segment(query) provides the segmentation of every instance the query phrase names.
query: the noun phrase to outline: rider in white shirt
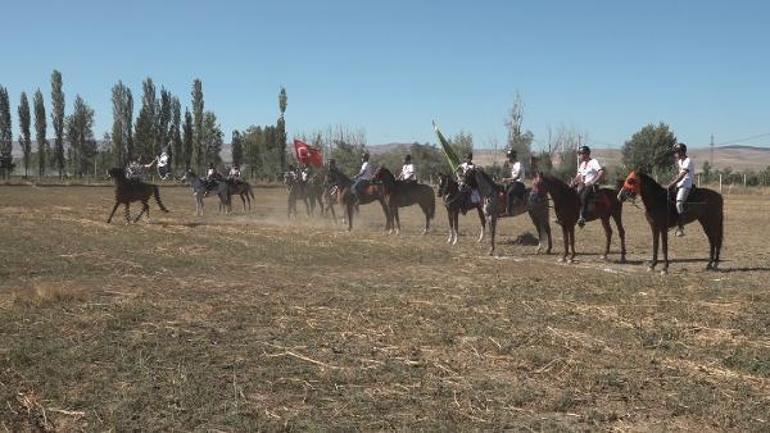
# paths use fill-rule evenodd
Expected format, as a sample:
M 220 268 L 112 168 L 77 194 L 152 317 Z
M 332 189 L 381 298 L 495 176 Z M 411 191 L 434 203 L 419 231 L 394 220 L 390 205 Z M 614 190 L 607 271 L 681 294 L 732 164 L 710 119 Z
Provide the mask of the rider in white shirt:
M 412 160 L 411 155 L 407 154 L 404 158 L 404 163 L 401 172 L 398 177 L 398 180 L 413 182 L 417 181 L 415 168 Z
M 241 173 L 238 165 L 234 164 L 230 169 L 228 174 L 228 178 L 235 181 L 240 181 L 241 177 Z
M 167 150 L 163 150 L 157 160 L 158 173 L 163 180 L 167 179 L 170 173 L 170 169 L 169 165 L 170 161 L 170 158 L 167 152 Z
M 507 178 L 503 178 L 501 182 L 509 184 L 507 191 L 507 214 L 512 214 L 515 207 L 517 205 L 524 199 L 526 188 L 524 184 L 525 174 L 525 169 L 521 162 L 517 160 L 517 153 L 514 149 L 509 149 L 506 154 L 511 170 L 511 176 Z
M 694 164 L 691 159 L 687 156 L 687 146 L 683 143 L 678 143 L 673 148 L 676 158 L 676 162 L 678 170 L 677 174 L 668 186 L 668 190 L 676 188 L 676 209 L 679 216 L 677 231 L 675 236 L 684 236 L 682 215 L 685 211 L 685 204 L 690 193 L 693 187 L 693 178 L 695 170 Z
M 598 184 L 604 178 L 605 170 L 596 159 L 591 157 L 591 149 L 587 146 L 581 146 L 578 152 L 579 160 L 577 174 L 573 181 L 573 185 L 577 187 L 581 203 L 580 217 L 577 224 L 582 228 L 585 223 L 585 219 L 591 198 Z
M 476 168 L 476 167 L 472 160 L 473 156 L 472 152 L 468 152 L 466 155 L 465 161 L 460 164 L 457 169 L 459 182 L 461 191 L 468 191 L 469 187 L 467 180 L 468 173 Z M 472 188 L 470 191 L 470 203 L 475 204 L 480 203 L 481 199 L 480 194 L 477 188 Z
M 359 199 L 363 192 L 363 190 L 370 182 L 374 176 L 374 169 L 369 160 L 370 156 L 368 152 L 364 152 L 362 155 L 362 164 L 361 168 L 359 172 L 355 177 L 355 181 L 352 187 L 357 199 Z

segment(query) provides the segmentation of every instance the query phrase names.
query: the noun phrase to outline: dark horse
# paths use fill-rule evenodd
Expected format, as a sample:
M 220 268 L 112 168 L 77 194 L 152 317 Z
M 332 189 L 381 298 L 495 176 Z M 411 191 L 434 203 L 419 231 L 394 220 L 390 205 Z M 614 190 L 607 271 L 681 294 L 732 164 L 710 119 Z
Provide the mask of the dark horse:
M 674 195 L 647 175 L 638 171 L 632 171 L 626 179 L 618 195 L 618 199 L 622 201 L 640 196 L 646 209 L 646 218 L 649 222 L 653 237 L 653 251 L 652 260 L 649 266 L 649 270 L 653 270 L 658 262 L 658 245 L 661 238 L 664 261 L 664 268 L 661 273 L 666 273 L 669 265 L 668 254 L 668 230 L 676 226 L 679 218 L 675 206 Z M 704 188 L 694 188 L 689 195 L 687 203 L 688 208 L 682 216 L 682 223 L 687 224 L 697 220 L 701 225 L 708 239 L 710 248 L 707 270 L 716 270 L 719 262 L 723 238 L 723 197 L 715 191 Z
M 390 224 L 391 229 L 395 229 L 397 235 L 400 231 L 400 220 L 398 210 L 399 207 L 405 207 L 418 204 L 422 210 L 425 216 L 425 225 L 423 234 L 427 234 L 430 228 L 430 221 L 435 217 L 435 200 L 433 189 L 428 185 L 407 181 L 397 180 L 389 170 L 384 167 L 380 167 L 375 174 L 375 179 L 381 182 L 384 188 L 384 192 L 385 202 L 388 207 L 391 221 Z
M 354 213 L 358 204 L 367 204 L 376 201 L 380 203 L 386 218 L 386 224 L 385 231 L 389 230 L 391 221 L 388 208 L 385 201 L 382 185 L 375 184 L 371 184 L 366 187 L 357 201 L 355 193 L 352 191 L 353 181 L 340 171 L 336 170 L 329 170 L 327 174 L 327 184 L 332 192 L 334 201 L 341 204 L 345 207 L 345 212 L 348 224 L 348 231 L 352 231 L 353 217 Z
M 255 198 L 253 191 L 249 183 L 245 181 L 229 178 L 224 181 L 227 185 L 228 194 L 229 196 L 227 202 L 228 210 L 231 210 L 230 206 L 231 204 L 231 196 L 235 195 L 239 195 L 242 201 L 243 211 L 246 212 L 248 204 L 248 210 L 251 211 L 251 199 Z
M 153 195 L 160 209 L 164 212 L 169 212 L 163 204 L 160 198 L 158 186 L 156 185 L 145 183 L 139 180 L 130 180 L 126 178 L 124 169 L 120 168 L 111 168 L 108 172 L 109 176 L 114 180 L 116 186 L 115 193 L 115 204 L 107 221 L 109 225 L 115 212 L 120 204 L 124 204 L 126 221 L 130 223 L 129 203 L 139 201 L 143 204 L 142 210 L 134 219 L 135 224 L 145 212 L 149 219 L 149 208 L 148 201 Z
M 188 181 L 191 187 L 196 206 L 196 216 L 204 216 L 204 199 L 207 195 L 208 192 L 213 192 L 220 198 L 219 207 L 220 211 L 229 209 L 229 205 L 230 195 L 228 191 L 228 186 L 225 182 L 217 181 L 210 189 L 205 180 L 197 176 L 192 170 L 188 169 L 185 175 L 181 179 L 183 182 Z
M 288 217 L 297 217 L 297 211 L 296 204 L 297 200 L 302 200 L 305 205 L 307 214 L 311 215 L 311 209 L 308 197 L 306 183 L 302 181 L 296 173 L 290 172 L 286 172 L 283 177 L 283 181 L 288 190 Z M 313 203 L 314 208 L 315 203 Z
M 446 243 L 456 244 L 458 239 L 459 231 L 459 215 L 462 211 L 463 214 L 472 209 L 476 209 L 478 213 L 481 227 L 480 235 L 477 241 L 482 242 L 485 236 L 486 221 L 480 203 L 470 203 L 469 196 L 470 191 L 460 191 L 459 184 L 452 175 L 440 173 L 437 195 L 442 199 L 446 208 L 449 222 L 449 237 Z
M 579 218 L 581 204 L 577 191 L 561 180 L 553 176 L 537 172 L 533 188 L 550 194 L 558 221 L 562 228 L 564 245 L 564 252 L 560 261 L 573 262 L 576 254 L 575 249 L 575 227 Z M 620 262 L 625 264 L 626 258 L 625 231 L 622 221 L 622 203 L 616 198 L 616 190 L 608 188 L 598 188 L 594 195 L 586 216 L 586 221 L 601 220 L 606 240 L 604 254 L 600 257 L 605 261 L 609 254 L 612 236 L 612 229 L 610 223 L 610 217 L 614 220 L 621 241 Z M 571 249 L 571 256 L 567 257 Z
M 497 219 L 507 217 L 514 217 L 521 214 L 528 213 L 538 233 L 538 252 L 542 251 L 543 238 L 547 237 L 548 246 L 546 253 L 551 254 L 552 242 L 550 225 L 548 220 L 549 216 L 548 203 L 544 194 L 540 195 L 530 189 L 526 189 L 526 199 L 515 206 L 512 213 L 508 215 L 506 203 L 507 195 L 503 186 L 496 184 L 488 174 L 478 167 L 466 174 L 471 183 L 476 182 L 472 187 L 477 187 L 482 197 L 482 210 L 490 231 L 490 240 L 491 244 L 489 254 L 494 255 Z

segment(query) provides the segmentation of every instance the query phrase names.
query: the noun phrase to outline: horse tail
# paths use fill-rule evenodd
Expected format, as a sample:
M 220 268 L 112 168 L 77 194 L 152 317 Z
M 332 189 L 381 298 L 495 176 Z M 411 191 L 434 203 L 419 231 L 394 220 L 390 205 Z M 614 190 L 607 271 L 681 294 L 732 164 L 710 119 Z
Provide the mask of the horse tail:
M 434 219 L 435 215 L 436 201 L 432 188 L 428 187 L 426 190 L 426 196 L 428 200 L 427 207 L 427 215 L 428 219 Z
M 153 193 L 156 201 L 160 209 L 164 212 L 169 212 L 169 211 L 163 204 L 161 200 L 159 192 L 159 188 L 157 185 L 153 185 Z

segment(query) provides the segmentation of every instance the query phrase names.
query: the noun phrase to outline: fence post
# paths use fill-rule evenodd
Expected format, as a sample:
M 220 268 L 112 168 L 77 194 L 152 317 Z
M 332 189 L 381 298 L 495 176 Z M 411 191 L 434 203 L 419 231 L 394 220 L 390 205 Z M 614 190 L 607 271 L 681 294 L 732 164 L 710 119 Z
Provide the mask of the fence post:
M 719 187 L 720 195 L 722 192 L 722 175 L 720 172 L 719 177 Z

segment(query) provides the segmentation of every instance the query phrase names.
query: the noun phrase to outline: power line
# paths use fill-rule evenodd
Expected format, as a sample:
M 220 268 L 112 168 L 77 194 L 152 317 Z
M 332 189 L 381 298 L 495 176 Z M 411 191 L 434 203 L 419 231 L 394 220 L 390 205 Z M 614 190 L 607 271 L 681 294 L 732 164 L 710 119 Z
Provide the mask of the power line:
M 737 139 L 729 140 L 722 142 L 716 144 L 716 146 L 720 146 L 738 143 L 752 140 L 765 137 L 770 136 L 770 132 L 759 134 L 753 136 Z

